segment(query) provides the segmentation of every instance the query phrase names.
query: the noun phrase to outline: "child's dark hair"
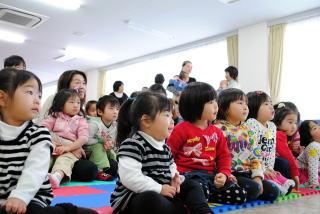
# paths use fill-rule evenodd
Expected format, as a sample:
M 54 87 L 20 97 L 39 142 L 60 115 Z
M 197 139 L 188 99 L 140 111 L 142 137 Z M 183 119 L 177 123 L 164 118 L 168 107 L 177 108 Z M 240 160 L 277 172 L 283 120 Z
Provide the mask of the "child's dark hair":
M 235 80 L 237 79 L 238 75 L 238 69 L 237 68 L 233 66 L 230 66 L 226 68 L 225 71 L 226 72 L 228 72 L 231 78 Z
M 165 88 L 160 84 L 154 84 L 150 86 L 148 90 L 151 92 L 159 93 L 165 95 L 165 96 L 167 95 L 166 92 Z
M 192 123 L 200 119 L 206 103 L 212 100 L 216 100 L 217 96 L 216 92 L 212 86 L 206 83 L 202 82 L 194 82 L 187 85 L 182 92 L 180 98 L 179 107 L 179 111 L 183 119 Z
M 62 89 L 56 93 L 55 97 L 54 97 L 52 105 L 49 110 L 49 115 L 54 116 L 52 117 L 57 117 L 57 114 L 62 111 L 65 104 L 70 97 L 79 97 L 80 100 L 80 98 L 79 94 L 76 90 L 72 89 Z M 79 115 L 80 113 L 80 112 L 84 115 L 83 109 L 80 106 L 80 110 Z
M 287 106 L 286 105 L 286 104 L 281 102 L 275 105 L 274 106 L 275 113 L 273 121 L 277 127 L 279 127 L 286 116 L 291 114 L 295 114 L 297 115 L 298 113 Z
M 96 104 L 97 104 L 97 101 L 95 100 L 91 100 L 87 102 L 85 108 L 85 112 L 87 113 L 91 105 Z
M 4 91 L 5 92 L 11 97 L 13 96 L 17 88 L 25 83 L 29 80 L 31 79 L 35 79 L 37 81 L 39 93 L 42 93 L 42 85 L 40 80 L 36 75 L 31 72 L 24 70 L 19 70 L 15 68 L 5 68 L 0 71 L 0 90 Z
M 135 91 L 131 93 L 130 98 L 135 98 L 136 97 L 141 93 L 143 92 L 140 91 Z
M 155 78 L 155 83 L 158 84 L 163 84 L 165 80 L 164 76 L 162 76 L 164 75 L 160 73 L 156 75 Z
M 118 91 L 121 85 L 123 85 L 123 82 L 121 81 L 115 81 L 113 85 L 113 91 L 116 92 Z
M 247 98 L 244 92 L 239 89 L 233 88 L 229 88 L 220 92 L 217 103 L 218 103 L 218 108 L 219 106 L 217 117 L 218 120 L 225 120 L 227 119 L 227 115 L 226 112 L 227 112 L 229 108 L 231 103 L 236 101 L 245 99 L 246 103 L 247 102 Z
M 297 107 L 294 103 L 290 102 L 280 102 L 283 103 L 285 106 L 286 107 L 290 109 L 296 113 L 298 118 L 297 117 L 297 121 L 298 125 L 299 125 L 301 121 L 300 120 L 300 112 L 299 112 Z M 278 103 L 274 106 L 276 106 L 280 103 Z
M 110 103 L 112 105 L 110 106 L 115 106 L 120 107 L 120 103 L 119 103 L 118 99 L 117 99 L 113 96 L 109 95 L 105 95 L 101 97 L 100 97 L 98 101 L 96 107 L 98 112 L 98 110 L 99 110 L 103 112 L 104 112 L 105 106 Z M 98 116 L 100 116 L 99 113 Z
M 300 145 L 305 147 L 309 145 L 313 140 L 312 136 L 311 135 L 311 130 L 310 123 L 313 122 L 317 124 L 319 124 L 316 121 L 312 120 L 306 120 L 302 122 L 299 128 L 300 140 Z
M 270 97 L 269 95 L 262 91 L 252 91 L 254 92 L 249 92 L 247 95 L 248 102 L 249 114 L 247 118 L 247 119 L 252 118 L 253 118 L 257 119 L 258 115 L 258 112 L 262 103 L 266 102 Z
M 172 106 L 170 100 L 162 94 L 150 92 L 142 92 L 134 99 L 129 99 L 121 105 L 121 107 L 119 111 L 117 129 L 118 130 L 116 140 L 118 146 L 127 138 L 129 137 L 140 129 L 140 122 L 143 115 L 148 115 L 153 121 L 157 114 L 161 112 L 168 111 L 172 111 Z
M 26 66 L 25 60 L 20 56 L 16 55 L 12 55 L 8 57 L 4 60 L 4 67 L 7 68 L 5 67 L 10 67 L 19 66 L 21 63 L 25 68 Z

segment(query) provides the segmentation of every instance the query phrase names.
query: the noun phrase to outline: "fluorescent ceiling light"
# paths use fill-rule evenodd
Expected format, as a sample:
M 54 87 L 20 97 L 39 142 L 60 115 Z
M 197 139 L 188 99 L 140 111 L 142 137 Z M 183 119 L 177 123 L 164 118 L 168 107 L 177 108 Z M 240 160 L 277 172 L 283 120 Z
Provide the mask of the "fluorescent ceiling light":
M 42 1 L 52 5 L 58 7 L 71 10 L 75 10 L 79 8 L 81 4 L 80 0 L 40 0 Z
M 67 56 L 70 56 L 70 58 L 78 58 L 85 59 L 93 61 L 105 61 L 109 56 L 102 52 L 89 49 L 81 48 L 80 47 L 68 46 L 65 50 L 64 54 Z
M 162 38 L 169 40 L 175 39 L 174 38 L 174 36 L 168 34 L 152 28 L 146 26 L 132 21 L 130 20 L 125 20 L 124 23 L 128 25 L 129 28 L 142 32 L 152 35 L 157 37 Z
M 22 35 L 6 31 L 4 31 L 0 30 L 0 39 L 3 40 L 16 43 L 22 43 L 24 42 L 26 38 Z

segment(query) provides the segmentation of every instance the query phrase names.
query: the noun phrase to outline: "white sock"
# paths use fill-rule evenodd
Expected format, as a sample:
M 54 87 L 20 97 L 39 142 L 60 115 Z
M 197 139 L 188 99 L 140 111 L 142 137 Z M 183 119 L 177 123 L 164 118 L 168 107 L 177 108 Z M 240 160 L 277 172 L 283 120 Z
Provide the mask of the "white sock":
M 56 172 L 54 173 L 48 173 L 49 179 L 52 186 L 52 188 L 58 188 L 60 184 L 62 179 L 62 175 L 60 173 Z

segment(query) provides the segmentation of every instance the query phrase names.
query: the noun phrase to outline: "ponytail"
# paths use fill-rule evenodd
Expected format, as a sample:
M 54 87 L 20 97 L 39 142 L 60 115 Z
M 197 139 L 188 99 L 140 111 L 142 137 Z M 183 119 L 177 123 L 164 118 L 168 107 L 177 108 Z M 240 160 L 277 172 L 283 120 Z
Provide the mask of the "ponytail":
M 130 109 L 132 104 L 134 100 L 133 99 L 129 99 L 123 103 L 119 111 L 118 117 L 117 130 L 116 143 L 118 148 L 119 148 L 122 141 L 123 141 L 130 136 L 131 132 L 131 129 L 132 125 L 130 121 Z

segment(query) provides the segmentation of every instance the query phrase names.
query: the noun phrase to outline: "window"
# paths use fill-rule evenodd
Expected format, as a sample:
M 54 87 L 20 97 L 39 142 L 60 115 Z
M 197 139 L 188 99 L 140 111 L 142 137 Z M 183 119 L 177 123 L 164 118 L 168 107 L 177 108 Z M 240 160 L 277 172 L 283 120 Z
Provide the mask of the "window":
M 320 68 L 319 64 L 320 56 L 320 17 L 314 18 L 294 23 L 287 25 L 284 41 L 283 64 L 281 88 L 281 92 L 280 97 L 281 101 L 290 101 L 296 104 L 301 114 L 302 119 L 320 119 L 320 101 L 319 97 L 320 89 Z
M 51 86 L 47 86 L 42 89 L 42 94 L 41 105 L 43 105 L 43 104 L 47 99 L 50 96 L 56 93 L 57 89 L 57 85 L 49 85 Z
M 117 80 L 121 80 L 124 84 L 124 91 L 129 97 L 132 92 L 141 90 L 144 86 L 148 87 L 154 84 L 154 79 L 157 73 L 162 73 L 166 79 L 163 85 L 166 88 L 170 79 L 175 75 L 178 75 L 181 70 L 182 62 L 186 60 L 192 61 L 193 69 L 190 76 L 195 78 L 199 81 L 206 82 L 212 85 L 216 90 L 219 86 L 220 80 L 225 79 L 224 75 L 225 75 L 224 69 L 228 66 L 227 49 L 227 45 L 226 40 L 200 47 L 177 53 L 134 64 L 124 67 L 108 71 L 106 74 L 106 94 L 113 92 L 113 83 Z

